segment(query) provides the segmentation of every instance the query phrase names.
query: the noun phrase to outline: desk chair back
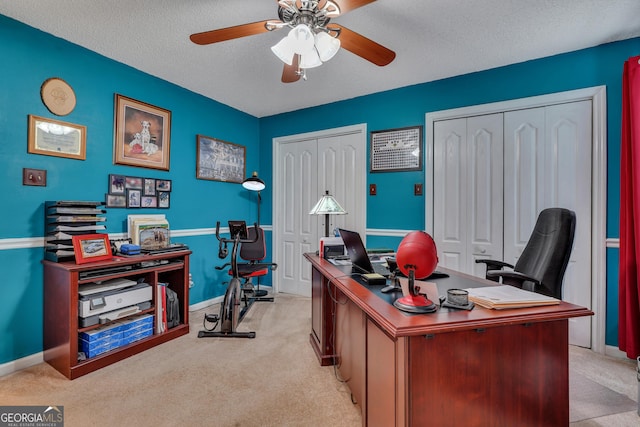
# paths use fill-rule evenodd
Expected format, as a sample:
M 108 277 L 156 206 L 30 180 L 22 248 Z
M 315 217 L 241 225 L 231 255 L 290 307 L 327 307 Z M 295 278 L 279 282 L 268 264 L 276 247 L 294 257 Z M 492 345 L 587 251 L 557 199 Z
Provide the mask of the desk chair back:
M 576 216 L 573 211 L 563 208 L 547 208 L 540 213 L 528 242 L 515 265 L 514 270 L 539 280 L 540 284 L 534 291 L 561 299 L 562 295 L 562 282 L 571 255 L 576 225 Z
M 477 259 L 476 263 L 486 263 L 486 279 L 511 285 L 535 292 L 561 299 L 563 278 L 571 255 L 576 225 L 576 216 L 574 212 L 568 209 L 560 208 L 549 208 L 542 211 L 539 215 L 529 240 L 515 266 L 502 261 L 487 259 Z M 505 267 L 513 269 L 505 271 Z

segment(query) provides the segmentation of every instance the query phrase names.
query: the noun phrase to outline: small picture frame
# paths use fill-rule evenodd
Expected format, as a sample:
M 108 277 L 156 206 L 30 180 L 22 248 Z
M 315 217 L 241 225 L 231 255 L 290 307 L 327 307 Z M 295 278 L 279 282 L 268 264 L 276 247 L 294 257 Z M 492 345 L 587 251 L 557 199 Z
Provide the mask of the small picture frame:
M 114 150 L 114 164 L 126 165 L 169 171 L 171 120 L 171 111 L 117 94 L 115 94 L 115 127 Z
M 158 208 L 164 208 L 168 209 L 170 206 L 170 194 L 172 193 L 165 191 L 161 191 L 159 192 L 158 193 Z
M 82 160 L 86 160 L 86 126 L 78 125 L 47 118 L 40 117 L 33 115 L 28 115 L 28 153 L 61 157 Z
M 159 191 L 168 192 L 172 191 L 172 182 L 173 181 L 169 180 L 156 179 L 156 190 Z
M 145 196 L 143 195 L 141 199 L 140 207 L 143 208 L 153 208 L 157 207 L 157 200 L 156 196 Z
M 139 177 L 135 177 L 127 176 L 125 179 L 125 188 L 128 189 L 140 189 L 140 191 L 143 187 L 143 178 Z
M 118 194 L 125 195 L 126 191 L 125 183 L 126 185 L 126 179 L 124 175 L 109 174 L 109 194 L 116 195 Z
M 156 180 L 152 178 L 144 178 L 144 182 L 143 193 L 146 196 L 155 196 L 156 194 Z
M 201 135 L 197 135 L 197 154 L 196 175 L 197 179 L 211 180 L 235 183 L 242 183 L 245 178 L 246 152 L 246 148 L 240 145 Z
M 105 194 L 105 206 L 108 208 L 127 208 L 127 198 L 125 194 Z
M 142 191 L 141 189 L 137 189 L 129 188 L 131 189 L 127 189 L 127 193 L 126 206 L 128 208 L 140 208 L 141 206 Z
M 76 264 L 81 264 L 112 259 L 112 254 L 108 234 L 89 234 L 85 235 L 76 235 L 72 236 L 72 242 L 74 249 Z

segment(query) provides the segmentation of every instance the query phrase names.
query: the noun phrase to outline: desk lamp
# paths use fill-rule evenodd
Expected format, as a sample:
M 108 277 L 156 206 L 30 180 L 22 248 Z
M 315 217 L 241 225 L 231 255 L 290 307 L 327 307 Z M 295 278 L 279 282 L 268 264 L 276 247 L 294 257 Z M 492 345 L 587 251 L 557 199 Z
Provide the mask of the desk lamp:
M 309 213 L 311 215 L 325 215 L 325 232 L 324 236 L 329 238 L 329 215 L 343 215 L 347 213 L 339 204 L 329 193 L 329 191 L 325 191 L 325 193 L 322 197 L 311 210 Z
M 430 313 L 436 311 L 437 306 L 424 295 L 419 293 L 420 287 L 415 284 L 415 280 L 419 280 L 427 277 L 435 270 L 438 262 L 437 251 L 435 243 L 430 235 L 421 231 L 414 231 L 405 236 L 398 247 L 396 254 L 396 260 L 398 267 L 402 273 L 408 277 L 408 281 L 409 295 L 406 295 L 396 300 L 393 305 L 400 310 L 413 313 Z
M 242 183 L 243 188 L 248 190 L 257 192 L 258 204 L 258 208 L 257 225 L 260 226 L 260 212 L 261 196 L 260 191 L 266 187 L 264 181 L 259 178 L 257 173 L 258 172 L 254 171 L 251 177 L 245 179 Z

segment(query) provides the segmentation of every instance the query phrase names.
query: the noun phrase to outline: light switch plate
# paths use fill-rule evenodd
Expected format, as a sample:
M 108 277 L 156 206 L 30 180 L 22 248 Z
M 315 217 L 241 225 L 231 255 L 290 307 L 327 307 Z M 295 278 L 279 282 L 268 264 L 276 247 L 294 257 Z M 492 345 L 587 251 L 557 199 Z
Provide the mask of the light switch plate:
M 377 188 L 376 184 L 370 184 L 369 189 L 369 193 L 372 197 L 373 196 L 377 195 Z
M 418 183 L 414 184 L 414 195 L 419 196 L 421 196 L 423 193 L 423 186 L 421 183 Z
M 46 186 L 46 170 L 35 169 L 27 168 L 23 168 L 23 185 L 34 186 Z

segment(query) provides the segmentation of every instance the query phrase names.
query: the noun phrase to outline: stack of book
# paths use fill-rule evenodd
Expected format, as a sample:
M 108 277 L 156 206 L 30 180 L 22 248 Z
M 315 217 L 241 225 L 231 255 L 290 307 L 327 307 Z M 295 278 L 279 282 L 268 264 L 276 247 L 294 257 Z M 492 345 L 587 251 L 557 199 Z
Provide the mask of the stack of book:
M 491 309 L 505 309 L 529 307 L 552 305 L 556 305 L 560 303 L 558 299 L 525 290 L 508 285 L 493 286 L 473 288 L 468 288 L 469 296 L 469 300 L 483 307 Z
M 56 262 L 74 260 L 74 251 L 72 241 L 74 235 L 83 235 L 99 233 L 106 229 L 104 223 L 106 219 L 103 215 L 107 211 L 101 207 L 105 202 L 89 201 L 45 201 L 45 259 Z

